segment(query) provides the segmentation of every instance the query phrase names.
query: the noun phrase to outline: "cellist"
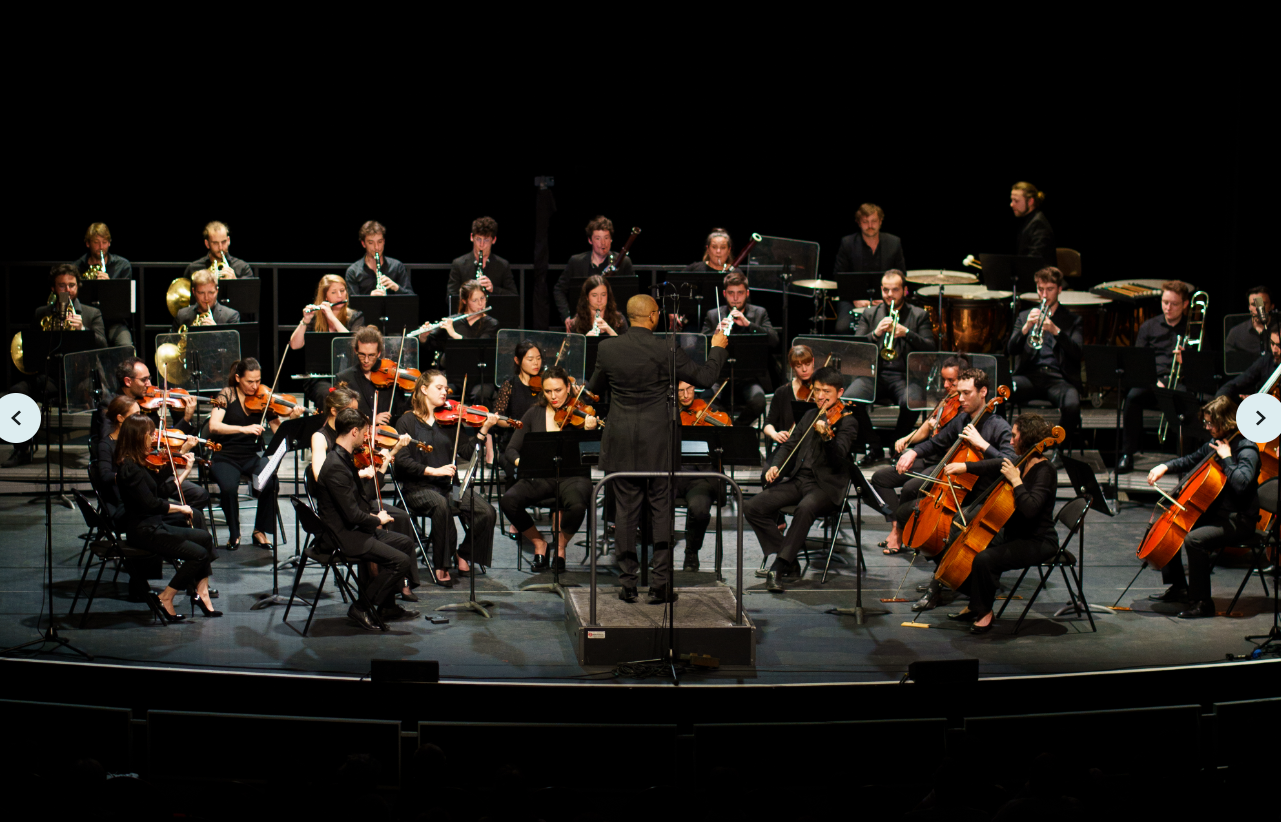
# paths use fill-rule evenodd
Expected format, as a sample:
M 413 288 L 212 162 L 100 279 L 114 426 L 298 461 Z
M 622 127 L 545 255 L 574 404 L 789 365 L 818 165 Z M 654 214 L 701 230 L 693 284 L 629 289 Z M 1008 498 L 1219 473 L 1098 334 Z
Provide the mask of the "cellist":
M 1253 532 L 1259 511 L 1257 477 L 1261 466 L 1257 444 L 1240 435 L 1236 423 L 1236 406 L 1229 397 L 1219 396 L 1202 406 L 1203 422 L 1213 438 L 1193 453 L 1157 466 L 1147 476 L 1148 485 L 1153 485 L 1170 470 L 1182 473 L 1198 466 L 1211 455 L 1220 462 L 1225 475 L 1222 490 L 1201 516 L 1183 542 L 1183 548 L 1188 556 L 1188 576 L 1177 552 L 1162 569 L 1163 582 L 1170 586 L 1164 593 L 1150 597 L 1153 601 L 1186 603 L 1186 607 L 1177 617 L 1185 619 L 1213 616 L 1215 611 L 1210 588 L 1210 551 L 1235 543 Z
M 992 608 L 1001 573 L 1032 566 L 1053 556 L 1058 547 L 1053 512 L 1057 489 L 1057 472 L 1041 454 L 1035 453 L 1017 464 L 1009 457 L 994 458 L 965 463 L 952 463 L 944 469 L 950 473 L 969 472 L 995 480 L 999 477 L 1013 488 L 1014 510 L 1001 531 L 988 546 L 974 557 L 969 577 L 960 587 L 960 591 L 969 595 L 969 605 L 958 614 L 949 614 L 948 619 L 971 623 L 970 633 L 981 634 L 991 630 L 993 619 Z M 1039 414 L 1025 413 L 1016 418 L 1013 428 L 1012 444 L 1017 457 L 1024 457 L 1040 442 L 1051 436 L 1051 427 Z M 941 560 L 946 551 L 935 557 Z

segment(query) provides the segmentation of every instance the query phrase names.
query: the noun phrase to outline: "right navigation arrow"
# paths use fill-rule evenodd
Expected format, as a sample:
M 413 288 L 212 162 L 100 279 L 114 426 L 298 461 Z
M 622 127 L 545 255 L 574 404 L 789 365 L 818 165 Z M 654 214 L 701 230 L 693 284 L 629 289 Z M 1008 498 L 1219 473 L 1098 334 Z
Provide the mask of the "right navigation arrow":
M 1262 413 L 1256 410 L 1256 414 L 1257 414 L 1259 418 L 1258 423 L 1260 425 L 1264 423 L 1266 418 Z

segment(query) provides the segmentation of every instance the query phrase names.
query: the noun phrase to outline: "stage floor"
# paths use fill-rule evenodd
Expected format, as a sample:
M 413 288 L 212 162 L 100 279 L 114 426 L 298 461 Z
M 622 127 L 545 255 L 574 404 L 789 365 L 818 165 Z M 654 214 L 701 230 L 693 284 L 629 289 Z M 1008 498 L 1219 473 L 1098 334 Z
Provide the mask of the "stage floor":
M 1243 636 L 1267 632 L 1273 608 L 1257 579 L 1250 581 L 1236 609 L 1242 616 L 1185 621 L 1173 617 L 1179 607 L 1150 603 L 1146 596 L 1163 589 L 1157 571 L 1146 570 L 1120 603 L 1135 610 L 1095 614 L 1096 633 L 1085 618 L 1051 616 L 1067 601 L 1061 580 L 1051 580 L 1016 636 L 1011 630 L 1024 603 L 1016 599 L 992 633 L 976 637 L 944 618 L 965 602 L 914 615 L 909 602 L 882 604 L 879 599 L 897 594 L 914 601 L 917 585 L 928 581 L 933 565 L 919 561 L 909 569 L 910 553 L 886 557 L 875 544 L 887 534 L 883 518 L 865 509 L 864 551 L 869 572 L 862 583 L 866 608 L 889 610 L 859 626 L 853 616 L 827 615 L 827 609 L 854 607 L 853 549 L 841 553 L 850 564 L 836 565 L 826 584 L 820 584 L 821 565 L 782 594 L 769 594 L 753 573 L 762 556 L 751 530 L 745 535 L 744 608 L 757 628 L 756 667 L 700 674 L 705 683 L 771 683 L 898 681 L 913 660 L 979 658 L 981 676 L 1082 672 L 1215 662 L 1253 649 Z M 286 625 L 283 606 L 249 610 L 272 587 L 271 553 L 249 546 L 221 554 L 213 569 L 222 619 L 191 618 L 187 624 L 155 626 L 145 606 L 123 600 L 124 586 L 102 585 L 86 629 L 65 616 L 82 570 L 76 565 L 84 524 L 78 512 L 54 505 L 53 595 L 60 633 L 104 663 L 294 672 L 321 675 L 364 675 L 372 658 L 438 660 L 442 678 L 506 681 L 616 681 L 606 668 L 584 668 L 577 663 L 561 600 L 551 593 L 520 592 L 520 585 L 551 578 L 517 571 L 515 542 L 496 536 L 494 566 L 477 581 L 477 594 L 494 603 L 492 620 L 468 613 L 447 613 L 450 623 L 436 626 L 421 618 L 440 605 L 466 600 L 467 588 L 420 587 L 419 618 L 394 624 L 388 634 L 365 634 L 345 618 L 346 607 L 329 581 L 308 637 L 299 635 L 307 612 L 296 605 Z M 0 647 L 34 639 L 43 601 L 44 506 L 30 502 L 36 465 L 0 473 L 0 526 L 7 536 L 0 566 Z M 1133 554 L 1151 515 L 1151 496 L 1131 503 L 1124 498 L 1113 519 L 1091 511 L 1085 525 L 1085 593 L 1091 603 L 1110 606 L 1140 567 Z M 1243 576 L 1243 567 L 1218 567 L 1212 581 L 1217 606 L 1224 610 Z M 709 533 L 700 556 L 705 573 L 676 573 L 678 587 L 712 585 L 713 534 Z M 565 581 L 587 584 L 584 547 L 572 547 Z M 282 558 L 295 550 L 293 511 L 282 505 L 288 544 L 280 547 Z M 725 578 L 733 584 L 735 535 L 726 529 Z M 68 476 L 83 476 L 79 453 L 65 454 Z M 302 594 L 313 593 L 320 571 L 307 571 Z M 602 573 L 602 598 L 615 596 L 613 577 Z M 1060 476 L 1060 504 L 1071 496 L 1065 477 Z M 280 587 L 287 594 L 293 571 L 281 571 Z M 251 502 L 245 501 L 241 522 L 252 522 Z M 928 630 L 901 626 L 912 620 L 929 624 Z M 1151 457 L 1131 477 L 1139 484 Z M 1026 581 L 1018 594 L 1030 597 L 1034 586 Z M 732 508 L 725 508 L 725 522 L 732 526 Z

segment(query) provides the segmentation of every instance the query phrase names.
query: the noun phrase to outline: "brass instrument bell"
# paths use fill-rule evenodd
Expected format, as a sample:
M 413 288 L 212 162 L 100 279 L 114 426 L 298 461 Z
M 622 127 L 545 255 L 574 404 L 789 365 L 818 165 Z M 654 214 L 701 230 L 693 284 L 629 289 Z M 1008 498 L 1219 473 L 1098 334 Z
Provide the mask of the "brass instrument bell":
M 23 351 L 23 347 L 22 332 L 17 332 L 11 340 L 10 351 L 11 359 L 18 370 L 25 374 L 30 375 L 36 373 L 34 370 L 29 370 L 25 367 Z
M 157 370 L 162 379 L 167 378 L 168 382 L 174 384 L 184 384 L 188 378 L 186 362 L 187 334 L 187 328 L 184 324 L 179 330 L 180 339 L 177 344 L 170 342 L 163 343 L 157 348 L 154 359 Z
M 190 279 L 180 276 L 172 281 L 166 293 L 166 304 L 171 316 L 176 316 L 179 310 L 191 304 L 192 298 L 192 284 Z

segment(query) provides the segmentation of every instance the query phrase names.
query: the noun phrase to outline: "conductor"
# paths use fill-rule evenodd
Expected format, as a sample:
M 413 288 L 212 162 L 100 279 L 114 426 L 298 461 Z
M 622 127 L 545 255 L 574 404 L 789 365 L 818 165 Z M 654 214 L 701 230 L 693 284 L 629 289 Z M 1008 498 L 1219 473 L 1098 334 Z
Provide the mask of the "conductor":
M 606 473 L 668 470 L 673 457 L 669 406 L 676 398 L 669 396 L 671 383 L 668 346 L 652 335 L 661 313 L 655 299 L 642 293 L 629 299 L 625 310 L 630 324 L 629 333 L 603 340 L 588 390 L 599 392 L 608 388 L 611 398 L 609 423 L 602 436 L 600 468 Z M 648 592 L 650 604 L 666 602 L 676 596 L 672 587 L 671 502 L 669 480 L 665 477 L 642 479 L 623 478 L 614 483 L 616 507 L 616 552 L 620 575 L 620 600 L 636 603 L 639 566 L 635 548 L 642 503 L 647 498 L 653 516 L 653 580 Z M 713 348 L 706 363 L 697 366 L 679 347 L 675 353 L 676 378 L 699 387 L 709 387 L 717 378 L 726 362 L 728 338 L 718 332 L 712 339 Z

